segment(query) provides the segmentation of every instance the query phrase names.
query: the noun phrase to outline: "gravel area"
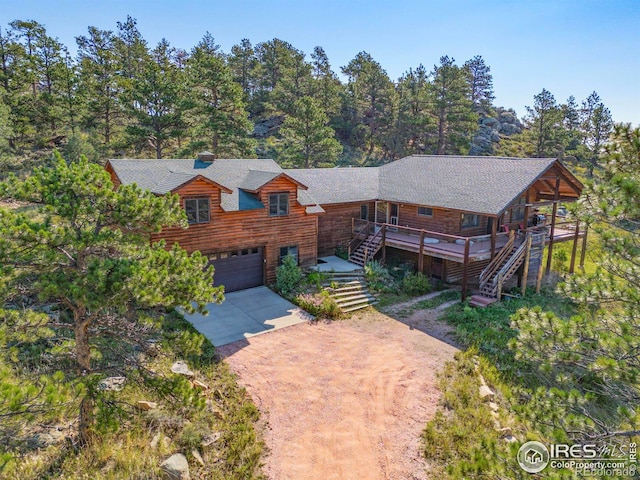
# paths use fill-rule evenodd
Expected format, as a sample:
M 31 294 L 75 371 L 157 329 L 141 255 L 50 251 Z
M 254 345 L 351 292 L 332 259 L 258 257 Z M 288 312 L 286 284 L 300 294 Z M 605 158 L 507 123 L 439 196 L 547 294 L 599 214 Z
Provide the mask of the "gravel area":
M 265 459 L 265 472 L 271 480 L 328 480 L 427 479 L 427 467 L 420 453 L 420 435 L 426 423 L 436 411 L 440 394 L 435 373 L 455 354 L 450 328 L 437 320 L 441 309 L 414 312 L 409 318 L 396 320 L 371 308 L 345 321 L 305 323 L 224 346 L 218 349 L 246 387 L 266 420 L 265 439 L 270 452 Z

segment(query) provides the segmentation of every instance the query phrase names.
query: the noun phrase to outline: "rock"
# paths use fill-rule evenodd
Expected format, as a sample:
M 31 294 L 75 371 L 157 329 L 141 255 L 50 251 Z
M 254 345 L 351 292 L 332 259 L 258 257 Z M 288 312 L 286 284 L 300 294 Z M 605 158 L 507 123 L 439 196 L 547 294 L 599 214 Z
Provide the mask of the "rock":
M 199 381 L 200 380 L 192 380 L 191 382 L 193 387 L 196 388 L 198 388 L 204 390 L 208 390 L 210 387 L 204 383 Z
M 181 374 L 185 376 L 190 377 L 194 376 L 194 372 L 190 370 L 185 362 L 181 361 L 177 361 L 172 365 L 171 370 L 174 373 Z
M 507 436 L 503 439 L 510 443 L 514 443 L 518 441 L 517 440 L 515 436 Z
M 109 391 L 121 391 L 126 381 L 126 377 L 107 377 L 100 382 L 98 386 L 99 389 Z
M 479 393 L 481 398 L 483 399 L 490 400 L 494 398 L 496 393 L 492 390 L 486 385 L 483 385 L 479 387 Z
M 487 117 L 483 119 L 482 120 L 482 124 L 492 129 L 499 130 L 500 126 L 500 122 L 496 119 L 491 117 Z
M 499 409 L 499 405 L 492 401 L 490 401 L 489 404 L 490 409 L 493 411 L 497 412 Z
M 205 463 L 202 457 L 198 451 L 199 450 L 193 449 L 191 452 L 193 456 L 196 460 L 201 466 L 205 466 Z
M 203 447 L 207 447 L 217 442 L 221 437 L 221 433 L 219 432 L 215 432 L 208 435 L 202 440 L 201 444 Z
M 171 456 L 161 463 L 160 467 L 163 471 L 165 478 L 169 480 L 190 480 L 189 466 L 186 457 L 182 454 L 177 453 Z
M 505 428 L 500 428 L 496 431 L 502 436 L 500 437 L 509 437 L 513 436 L 513 433 L 511 428 L 509 427 L 503 427 Z
M 156 433 L 152 439 L 150 445 L 151 448 L 155 450 L 157 447 L 161 437 L 161 435 L 160 433 Z
M 139 400 L 137 403 L 137 407 L 141 409 L 142 410 L 149 410 L 156 409 L 158 406 L 156 402 L 152 402 L 144 400 Z

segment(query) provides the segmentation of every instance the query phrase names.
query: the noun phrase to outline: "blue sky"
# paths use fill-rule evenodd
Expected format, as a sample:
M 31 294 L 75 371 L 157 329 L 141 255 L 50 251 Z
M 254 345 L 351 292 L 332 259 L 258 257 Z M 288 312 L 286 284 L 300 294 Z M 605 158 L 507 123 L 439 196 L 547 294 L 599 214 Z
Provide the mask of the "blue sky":
M 476 0 L 421 1 L 415 0 L 325 0 L 321 1 L 293 0 L 230 0 L 224 1 L 202 0 L 102 0 L 0 0 L 0 25 L 4 28 L 13 19 L 33 19 L 45 25 L 48 32 L 73 50 L 76 36 L 84 35 L 89 25 L 112 30 L 129 15 L 137 19 L 139 29 L 151 46 L 164 37 L 174 46 L 189 49 L 209 30 L 226 53 L 244 37 L 256 43 L 278 37 L 309 54 L 316 45 L 324 47 L 336 73 L 360 51 L 368 51 L 395 81 L 406 70 L 422 64 L 430 71 L 442 55 L 452 56 L 460 64 L 476 55 L 482 55 L 492 71 L 497 105 L 514 108 L 520 117 L 525 115 L 525 105 L 532 105 L 533 96 L 545 88 L 552 92 L 559 103 L 574 95 L 579 103 L 595 90 L 612 112 L 615 121 L 640 125 L 640 0 L 532 0 L 528 1 Z

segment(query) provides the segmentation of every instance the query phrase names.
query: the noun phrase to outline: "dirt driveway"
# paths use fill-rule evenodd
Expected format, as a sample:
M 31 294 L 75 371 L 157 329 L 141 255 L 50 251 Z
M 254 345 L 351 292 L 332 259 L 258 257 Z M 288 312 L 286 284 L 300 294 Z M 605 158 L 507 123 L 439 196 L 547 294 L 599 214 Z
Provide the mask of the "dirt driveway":
M 270 453 L 266 458 L 265 472 L 271 480 L 335 480 L 427 479 L 426 466 L 420 455 L 420 433 L 437 408 L 439 393 L 436 384 L 436 372 L 455 354 L 456 348 L 424 332 L 430 332 L 447 340 L 447 329 L 438 323 L 436 311 L 421 311 L 399 321 L 376 311 L 358 315 L 349 320 L 327 323 L 301 324 L 219 348 L 258 406 L 267 422 L 265 438 Z

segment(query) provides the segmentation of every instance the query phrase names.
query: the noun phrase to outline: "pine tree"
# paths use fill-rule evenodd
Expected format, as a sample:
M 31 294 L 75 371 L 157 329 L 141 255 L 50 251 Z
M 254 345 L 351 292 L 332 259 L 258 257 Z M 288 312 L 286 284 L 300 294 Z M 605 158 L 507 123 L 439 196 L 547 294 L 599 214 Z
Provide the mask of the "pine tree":
M 187 82 L 190 92 L 190 110 L 192 118 L 192 141 L 189 148 L 191 152 L 204 149 L 208 150 L 219 158 L 250 157 L 254 156 L 254 143 L 250 136 L 253 125 L 248 119 L 241 86 L 233 80 L 232 73 L 212 36 L 208 32 L 195 48 L 187 62 Z
M 397 87 L 399 106 L 398 119 L 394 129 L 394 135 L 398 141 L 398 148 L 393 157 L 398 157 L 425 152 L 427 137 L 433 134 L 435 123 L 431 114 L 431 108 L 429 94 L 430 89 L 427 70 L 421 65 L 414 70 L 410 70 L 399 79 Z
M 397 95 L 393 84 L 379 63 L 374 60 L 371 55 L 365 52 L 361 52 L 342 69 L 342 73 L 348 76 L 348 82 L 344 99 L 343 111 L 347 113 L 348 117 L 343 119 L 343 130 L 349 144 L 364 151 L 371 157 L 377 147 L 382 148 L 386 137 L 393 125 L 396 108 Z
M 342 86 L 337 76 L 333 71 L 326 53 L 322 47 L 316 46 L 311 56 L 312 60 L 312 72 L 313 80 L 311 84 L 311 94 L 319 103 L 330 120 L 338 114 L 340 105 L 340 93 L 343 91 Z
M 495 99 L 493 88 L 493 81 L 489 66 L 485 62 L 482 56 L 478 55 L 464 63 L 463 69 L 467 72 L 470 89 L 470 98 L 477 112 L 482 111 L 487 115 L 491 108 L 493 100 Z
M 440 65 L 435 65 L 431 75 L 432 79 L 431 86 L 432 111 L 436 121 L 437 130 L 433 148 L 433 152 L 439 155 L 467 153 L 470 147 L 471 139 L 477 127 L 477 115 L 472 111 L 471 91 L 465 70 L 455 65 L 455 59 L 445 56 L 440 58 Z
M 528 114 L 525 118 L 525 122 L 526 126 L 529 130 L 529 139 L 533 146 L 535 157 L 557 157 L 562 156 L 564 152 L 565 132 L 563 125 L 563 115 L 562 110 L 551 93 L 544 88 L 542 92 L 534 96 L 534 103 L 533 107 L 526 106 Z
M 583 144 L 587 149 L 585 161 L 587 168 L 587 175 L 593 178 L 594 170 L 598 165 L 598 159 L 607 140 L 613 129 L 613 121 L 609 109 L 602 103 L 598 94 L 594 91 L 582 104 L 582 108 L 580 111 L 580 125 L 582 132 Z
M 245 101 L 248 101 L 255 89 L 255 81 L 253 77 L 253 73 L 256 66 L 257 61 L 254 50 L 249 39 L 242 39 L 239 45 L 232 46 L 231 53 L 227 62 L 233 73 L 235 81 L 240 84 L 245 95 Z
M 95 27 L 88 27 L 88 36 L 77 37 L 78 51 L 78 61 L 80 65 L 80 81 L 79 90 L 87 106 L 83 120 L 83 126 L 90 131 L 94 131 L 99 135 L 102 147 L 108 152 L 110 151 L 115 137 L 123 127 L 123 118 L 122 105 L 120 104 L 121 88 L 119 73 L 120 64 L 115 49 L 115 37 L 111 31 L 100 30 Z
M 607 150 L 601 178 L 589 181 L 576 211 L 577 217 L 589 225 L 599 240 L 598 267 L 595 273 L 571 277 L 560 289 L 576 302 L 579 314 L 569 319 L 536 309 L 519 311 L 513 319 L 513 327 L 520 333 L 512 346 L 520 358 L 538 365 L 544 377 L 555 382 L 553 390 L 541 389 L 528 399 L 532 420 L 558 437 L 578 441 L 618 440 L 640 435 L 638 428 L 640 417 L 637 407 L 640 401 L 640 267 L 640 230 L 637 225 L 640 214 L 640 129 L 625 125 L 617 125 Z
M 134 316 L 140 307 L 181 306 L 190 311 L 203 309 L 206 302 L 222 300 L 221 288 L 212 286 L 212 269 L 207 269 L 207 259 L 198 253 L 189 255 L 176 244 L 167 250 L 163 242 L 150 244 L 150 234 L 159 232 L 163 226 L 186 225 L 186 217 L 177 196 L 157 196 L 132 184 L 114 189 L 109 175 L 102 167 L 83 160 L 68 165 L 58 154 L 55 169 L 37 168 L 27 180 L 18 180 L 15 176 L 0 184 L 0 197 L 28 202 L 34 209 L 22 213 L 0 208 L 0 292 L 6 306 L 0 313 L 0 343 L 23 332 L 44 338 L 52 336 L 52 330 L 61 331 L 66 341 L 41 344 L 47 355 L 63 355 L 57 367 L 64 370 L 35 380 L 36 386 L 21 393 L 14 390 L 12 402 L 0 401 L 3 416 L 25 415 L 34 409 L 47 408 L 48 397 L 41 392 L 57 384 L 60 389 L 72 390 L 80 400 L 78 406 L 71 393 L 66 398 L 79 409 L 79 435 L 83 442 L 91 442 L 97 417 L 108 417 L 108 411 L 95 411 L 101 397 L 98 382 L 111 370 L 127 372 L 126 364 L 111 365 L 100 362 L 102 355 L 116 348 L 118 343 L 130 341 L 137 328 Z M 59 310 L 59 317 L 51 317 L 41 310 L 33 310 L 36 299 Z M 2 368 L 19 368 L 15 343 L 14 352 L 8 356 L 9 366 L 3 362 Z M 75 367 L 65 371 L 65 363 Z
M 176 66 L 172 57 L 173 50 L 167 41 L 163 38 L 151 53 L 151 59 L 145 63 L 138 75 L 131 80 L 130 88 L 125 92 L 126 108 L 133 121 L 127 128 L 127 132 L 134 143 L 142 149 L 152 147 L 156 158 L 163 158 L 164 151 L 171 139 L 180 136 L 186 128 L 186 123 L 183 117 L 183 112 L 186 94 L 184 73 Z
M 282 154 L 283 159 L 291 166 L 301 168 L 311 168 L 333 166 L 338 156 L 342 151 L 342 146 L 335 138 L 335 134 L 332 128 L 327 126 L 328 118 L 317 101 L 310 97 L 303 97 L 295 102 L 293 114 L 286 118 L 281 128 L 280 133 L 283 139 L 284 147 Z

